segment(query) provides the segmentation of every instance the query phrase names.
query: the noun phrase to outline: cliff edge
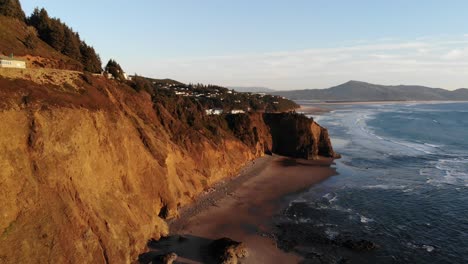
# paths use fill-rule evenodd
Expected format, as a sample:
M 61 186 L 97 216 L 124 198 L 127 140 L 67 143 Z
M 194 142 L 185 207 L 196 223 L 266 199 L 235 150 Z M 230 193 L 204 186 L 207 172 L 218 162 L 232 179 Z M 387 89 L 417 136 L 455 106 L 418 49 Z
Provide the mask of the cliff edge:
M 183 112 L 159 101 L 145 91 L 137 92 L 125 84 L 79 73 L 62 71 L 55 74 L 44 72 L 15 72 L 14 78 L 3 70 L 0 75 L 0 185 L 0 201 L 2 205 L 0 221 L 0 262 L 19 263 L 30 261 L 64 263 L 125 263 L 134 262 L 150 237 L 157 239 L 169 231 L 164 219 L 177 216 L 177 209 L 181 206 L 191 203 L 196 196 L 220 180 L 234 176 L 247 162 L 267 153 L 276 153 L 292 157 L 311 158 L 319 155 L 333 157 L 334 153 L 325 130 L 306 117 L 295 114 L 275 114 L 261 113 L 219 116 L 205 116 L 203 110 L 192 104 L 182 105 Z M 172 98 L 180 104 L 182 98 Z

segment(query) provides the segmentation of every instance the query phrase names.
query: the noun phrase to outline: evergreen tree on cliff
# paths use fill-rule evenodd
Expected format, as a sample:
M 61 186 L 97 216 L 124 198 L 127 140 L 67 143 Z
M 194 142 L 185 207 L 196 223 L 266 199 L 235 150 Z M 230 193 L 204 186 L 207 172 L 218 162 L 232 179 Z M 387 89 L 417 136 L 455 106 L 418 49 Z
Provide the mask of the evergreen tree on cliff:
M 84 70 L 93 73 L 100 73 L 102 70 L 102 64 L 101 60 L 99 56 L 95 51 L 94 48 L 88 45 L 83 41 L 80 44 L 81 61 L 84 67 Z
M 80 42 L 80 38 L 78 34 L 73 32 L 72 30 L 65 30 L 64 35 L 64 39 L 66 44 L 63 49 L 62 53 L 78 61 L 81 61 Z
M 36 8 L 27 20 L 28 24 L 36 28 L 40 38 L 55 49 L 65 55 L 82 63 L 84 70 L 93 73 L 100 73 L 102 69 L 102 64 L 99 56 L 93 48 L 80 39 L 79 34 L 75 32 L 58 18 L 51 18 L 44 8 L 40 9 Z
M 124 74 L 123 74 L 124 72 L 120 65 L 114 60 L 112 59 L 110 59 L 105 68 L 105 71 L 111 74 L 115 79 L 120 80 L 125 80 Z
M 41 9 L 35 8 L 33 12 L 27 20 L 27 23 L 32 26 L 36 29 L 38 33 L 40 38 L 45 41 L 49 38 L 49 32 L 50 18 L 47 12 L 44 8 Z
M 64 50 L 66 44 L 68 44 L 69 43 L 65 43 L 65 27 L 61 22 L 59 19 L 51 19 L 50 22 L 48 36 L 49 38 L 47 42 L 50 45 L 55 49 L 60 52 Z
M 24 21 L 26 19 L 24 11 L 23 11 L 20 3 L 19 0 L 0 0 L 0 15 L 11 17 Z

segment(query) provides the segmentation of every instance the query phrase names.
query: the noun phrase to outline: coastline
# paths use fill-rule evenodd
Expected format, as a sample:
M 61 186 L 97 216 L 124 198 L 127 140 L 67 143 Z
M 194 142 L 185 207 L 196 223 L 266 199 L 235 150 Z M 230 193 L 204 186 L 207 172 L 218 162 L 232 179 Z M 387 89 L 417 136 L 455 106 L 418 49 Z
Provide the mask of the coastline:
M 300 113 L 307 115 L 319 115 L 330 112 L 333 109 L 326 108 L 322 106 L 316 105 L 318 106 L 313 106 L 309 105 L 305 106 L 306 105 L 302 105 L 296 110 L 299 114 Z
M 149 243 L 148 247 L 150 252 L 142 254 L 160 254 L 170 252 L 176 252 L 179 256 L 178 261 L 185 263 L 206 263 L 206 253 L 204 249 L 214 240 L 225 237 L 244 243 L 249 252 L 248 258 L 243 259 L 242 263 L 297 263 L 303 258 L 293 253 L 288 253 L 278 249 L 272 233 L 274 216 L 281 212 L 288 204 L 285 196 L 299 192 L 336 174 L 335 170 L 330 167 L 334 160 L 327 158 L 323 158 L 316 160 L 309 160 L 293 159 L 275 155 L 262 157 L 251 162 L 244 167 L 237 177 L 218 184 L 195 200 L 194 203 L 182 209 L 179 218 L 170 222 L 170 237 L 162 242 Z
M 330 112 L 332 109 L 323 108 L 323 106 L 344 105 L 378 105 L 399 104 L 441 104 L 460 103 L 464 103 L 468 102 L 468 101 L 433 101 L 429 100 L 425 101 L 416 101 L 412 100 L 408 101 L 324 101 L 302 100 L 294 100 L 302 106 L 299 109 L 305 108 L 318 109 L 318 112 Z

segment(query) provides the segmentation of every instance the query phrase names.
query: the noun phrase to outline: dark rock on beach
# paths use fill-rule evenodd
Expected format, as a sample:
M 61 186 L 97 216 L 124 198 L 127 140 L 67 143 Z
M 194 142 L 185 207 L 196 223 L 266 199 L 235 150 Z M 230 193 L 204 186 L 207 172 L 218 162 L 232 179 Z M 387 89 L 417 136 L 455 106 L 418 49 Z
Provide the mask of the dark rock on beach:
M 355 260 L 357 255 L 377 250 L 379 246 L 373 242 L 365 239 L 349 237 L 344 235 L 339 235 L 335 237 L 331 237 L 327 236 L 324 229 L 318 228 L 311 225 L 298 223 L 281 223 L 276 225 L 276 240 L 279 248 L 289 252 L 295 252 L 304 257 L 304 263 L 360 263 Z
M 222 238 L 212 242 L 210 246 L 212 256 L 220 262 L 218 263 L 227 264 L 235 264 L 239 263 L 239 260 L 248 256 L 248 252 L 245 246 L 242 242 L 238 242 L 228 238 Z
M 169 254 L 164 254 L 155 256 L 151 262 L 153 264 L 172 264 L 177 258 L 178 257 L 176 253 L 167 253 Z
M 342 247 L 343 246 L 352 250 L 357 251 L 370 251 L 378 248 L 378 245 L 370 241 L 366 240 L 349 240 L 349 239 L 342 243 Z

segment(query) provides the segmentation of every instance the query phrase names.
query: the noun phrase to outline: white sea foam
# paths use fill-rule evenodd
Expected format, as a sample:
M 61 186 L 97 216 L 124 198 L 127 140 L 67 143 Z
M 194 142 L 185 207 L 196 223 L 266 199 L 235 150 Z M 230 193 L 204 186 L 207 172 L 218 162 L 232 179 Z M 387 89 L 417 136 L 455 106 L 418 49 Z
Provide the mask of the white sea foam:
M 329 228 L 328 227 L 325 231 L 326 236 L 327 234 L 328 239 L 332 240 L 338 236 L 339 234 L 339 232 L 331 229 Z
M 438 145 L 434 144 L 424 143 L 424 145 L 434 148 L 440 148 L 444 146 L 442 145 Z
M 347 133 L 354 144 L 355 144 L 379 153 L 394 153 L 397 155 L 410 155 L 433 154 L 438 150 L 435 147 L 430 145 L 404 141 L 388 137 L 385 137 L 375 132 L 372 128 L 368 126 L 368 122 L 374 119 L 376 115 L 386 111 L 381 109 L 366 109 L 362 110 L 358 110 L 354 112 L 344 114 L 343 116 L 338 117 L 343 127 L 347 128 Z
M 427 177 L 426 183 L 438 186 L 442 184 L 446 184 L 466 186 L 468 185 L 468 158 L 455 157 L 457 158 L 445 158 L 431 163 L 429 168 L 420 169 L 420 175 Z
M 408 148 L 414 150 L 425 153 L 426 154 L 435 154 L 433 147 L 429 146 L 425 144 L 414 143 L 410 142 L 395 140 L 390 140 L 390 139 L 388 140 L 394 143 Z
M 326 200 L 330 203 L 334 203 L 333 202 L 337 201 L 337 194 L 335 193 L 328 193 L 324 195 L 323 198 L 328 199 Z
M 366 223 L 373 222 L 374 220 L 370 218 L 368 218 L 362 215 L 359 215 L 360 219 L 361 224 L 362 223 Z
M 379 184 L 375 185 L 366 185 L 361 188 L 368 189 L 376 189 L 393 190 L 399 190 L 404 189 L 407 187 L 404 185 L 398 185 L 382 184 Z
M 426 250 L 428 252 L 432 252 L 435 248 L 435 247 L 428 245 L 423 245 L 422 248 Z

